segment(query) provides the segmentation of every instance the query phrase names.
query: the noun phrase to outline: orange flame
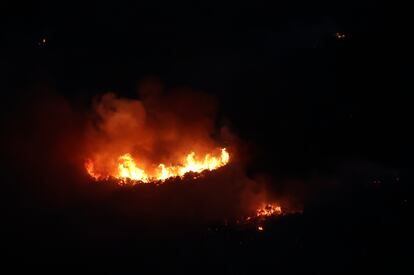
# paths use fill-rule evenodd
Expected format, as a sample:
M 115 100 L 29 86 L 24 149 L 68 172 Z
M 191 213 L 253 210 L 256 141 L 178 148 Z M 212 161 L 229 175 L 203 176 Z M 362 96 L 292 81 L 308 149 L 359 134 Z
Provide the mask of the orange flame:
M 282 211 L 281 206 L 279 206 L 275 204 L 272 204 L 268 203 L 270 204 L 265 204 L 261 207 L 256 210 L 256 217 L 266 217 L 278 215 L 282 214 Z
M 181 177 L 189 172 L 200 173 L 206 170 L 214 170 L 227 164 L 230 159 L 230 155 L 223 147 L 219 156 L 214 156 L 210 154 L 206 154 L 203 159 L 197 158 L 196 153 L 192 152 L 185 157 L 180 164 L 174 165 L 166 165 L 162 163 L 159 164 L 156 169 L 146 171 L 146 170 L 140 167 L 131 155 L 132 154 L 127 153 L 118 157 L 116 170 L 115 168 L 113 172 L 110 172 L 104 175 L 96 171 L 94 162 L 89 159 L 85 162 L 85 167 L 88 174 L 96 180 L 100 180 L 112 178 L 119 179 L 121 183 L 125 183 L 126 180 L 133 180 L 135 183 L 140 182 L 146 183 L 156 181 L 164 181 L 169 178 L 176 177 Z
M 260 220 L 258 221 L 263 220 L 269 217 L 276 216 L 284 214 L 283 213 L 281 206 L 275 203 L 263 203 L 260 207 L 256 209 L 256 212 L 254 216 L 248 216 L 245 221 L 249 221 L 253 220 L 255 221 Z

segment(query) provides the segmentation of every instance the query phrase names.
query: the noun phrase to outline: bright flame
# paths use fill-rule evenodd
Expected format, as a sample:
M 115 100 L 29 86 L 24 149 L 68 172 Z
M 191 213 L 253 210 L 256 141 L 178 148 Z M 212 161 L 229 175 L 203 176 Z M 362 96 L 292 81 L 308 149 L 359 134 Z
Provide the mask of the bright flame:
M 96 171 L 94 162 L 88 159 L 85 163 L 86 170 L 90 176 L 97 180 L 112 178 L 119 179 L 122 184 L 128 179 L 136 182 L 140 181 L 146 183 L 154 181 L 163 181 L 169 178 L 178 176 L 181 177 L 190 172 L 199 173 L 206 170 L 214 170 L 225 165 L 229 162 L 230 158 L 229 153 L 222 147 L 220 155 L 214 156 L 210 154 L 206 154 L 203 159 L 197 158 L 196 153 L 192 152 L 187 155 L 179 165 L 170 165 L 168 166 L 162 163 L 158 165 L 155 169 L 147 171 L 138 165 L 132 156 L 128 153 L 120 156 L 117 161 L 117 168 L 111 173 L 104 176 Z
M 141 169 L 137 167 L 134 160 L 130 154 L 126 154 L 118 158 L 118 177 L 123 178 L 128 178 L 134 180 L 148 181 L 148 177 L 144 170 Z
M 271 204 L 269 203 L 270 204 L 265 204 L 261 207 L 256 210 L 256 217 L 267 217 L 271 216 L 278 215 L 282 214 L 282 210 L 281 207 L 275 204 Z
M 281 206 L 278 205 L 274 203 L 263 203 L 261 207 L 257 208 L 254 216 L 248 216 L 245 221 L 256 221 L 265 219 L 272 216 L 277 216 L 283 214 Z M 258 230 L 264 230 L 262 229 L 264 228 L 260 229 Z

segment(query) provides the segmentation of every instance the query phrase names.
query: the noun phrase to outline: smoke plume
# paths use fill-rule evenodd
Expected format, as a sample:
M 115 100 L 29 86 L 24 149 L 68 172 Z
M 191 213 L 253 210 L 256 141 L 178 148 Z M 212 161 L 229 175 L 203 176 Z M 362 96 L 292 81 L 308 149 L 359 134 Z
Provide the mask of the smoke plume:
M 47 94 L 32 102 L 31 106 L 22 105 L 19 119 L 9 137 L 12 150 L 7 153 L 12 173 L 16 175 L 14 179 L 30 198 L 19 198 L 35 209 L 52 209 L 68 216 L 67 220 L 76 220 L 83 217 L 93 230 L 110 230 L 122 224 L 129 228 L 161 228 L 164 223 L 191 226 L 227 220 L 237 220 L 253 213 L 258 205 L 271 198 L 266 189 L 266 182 L 246 177 L 245 166 L 246 155 L 241 141 L 224 125 L 220 125 L 217 120 L 218 102 L 209 95 L 187 89 L 163 91 L 158 83 L 149 82 L 142 85 L 136 98 L 127 98 L 108 93 L 95 97 L 89 110 L 74 106 L 62 97 Z M 134 186 L 119 186 L 110 180 L 97 182 L 87 174 L 84 164 L 86 159 L 98 160 L 101 170 L 112 164 L 120 155 L 128 153 L 135 157 L 145 168 L 157 163 L 173 163 L 192 150 L 203 155 L 223 147 L 227 148 L 231 159 L 229 164 L 217 170 L 203 172 L 195 178 L 191 173 L 182 178 L 173 178 L 158 186 L 151 184 L 141 184 Z

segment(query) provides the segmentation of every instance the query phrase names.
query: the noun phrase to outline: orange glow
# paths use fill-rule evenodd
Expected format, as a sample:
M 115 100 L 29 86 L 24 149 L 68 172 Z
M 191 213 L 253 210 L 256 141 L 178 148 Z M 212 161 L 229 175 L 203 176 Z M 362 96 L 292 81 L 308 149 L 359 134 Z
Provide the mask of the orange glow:
M 275 204 L 264 204 L 264 205 L 256 210 L 256 216 L 259 217 L 266 217 L 278 215 L 282 214 L 282 210 L 281 207 Z
M 89 175 L 96 179 L 99 179 L 100 178 L 100 174 L 96 173 L 94 166 L 94 164 L 89 158 L 85 163 L 85 167 Z
M 89 159 L 85 162 L 85 167 L 88 174 L 96 180 L 101 180 L 113 178 L 118 179 L 121 184 L 126 182 L 126 180 L 132 180 L 134 184 L 141 182 L 147 183 L 157 181 L 164 181 L 169 178 L 176 177 L 181 177 L 189 172 L 200 173 L 206 170 L 214 170 L 227 164 L 230 159 L 230 156 L 224 147 L 215 154 L 207 154 L 200 158 L 195 152 L 191 152 L 185 156 L 176 164 L 171 164 L 167 165 L 163 163 L 158 164 L 151 169 L 150 165 L 142 166 L 138 160 L 133 158 L 131 154 L 127 153 L 119 156 L 115 162 L 111 165 L 99 163 L 102 168 L 97 172 L 96 165 L 97 160 L 94 161 Z
M 258 226 L 258 230 L 261 231 L 265 230 L 264 229 L 262 226 Z
M 262 220 L 269 217 L 281 215 L 283 214 L 281 206 L 278 205 L 274 203 L 263 203 L 260 207 L 256 209 L 256 212 L 254 216 L 248 216 L 245 221 L 255 221 Z

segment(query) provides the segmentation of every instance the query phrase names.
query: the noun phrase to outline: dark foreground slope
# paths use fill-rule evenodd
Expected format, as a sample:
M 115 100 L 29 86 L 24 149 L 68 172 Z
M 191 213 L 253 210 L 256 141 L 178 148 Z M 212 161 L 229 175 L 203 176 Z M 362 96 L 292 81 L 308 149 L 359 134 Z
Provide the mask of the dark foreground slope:
M 69 265 L 80 271 L 88 270 L 103 271 L 113 274 L 135 274 L 146 273 L 148 269 L 161 272 L 232 274 L 256 274 L 260 272 L 284 274 L 300 273 L 313 274 L 328 274 L 365 272 L 370 273 L 403 274 L 408 268 L 413 235 L 409 224 L 409 206 L 411 202 L 406 191 L 407 180 L 386 179 L 378 186 L 369 184 L 356 192 L 326 192 L 318 197 L 317 201 L 309 201 L 301 214 L 295 214 L 272 218 L 262 224 L 264 231 L 259 231 L 256 224 L 228 224 L 221 222 L 206 224 L 174 224 L 169 221 L 157 221 L 158 229 L 150 228 L 144 221 L 121 215 L 108 204 L 73 204 L 69 207 L 52 207 L 23 196 L 18 204 L 11 202 L 11 198 L 2 197 L 2 237 L 3 261 L 14 268 L 37 268 L 64 271 Z

